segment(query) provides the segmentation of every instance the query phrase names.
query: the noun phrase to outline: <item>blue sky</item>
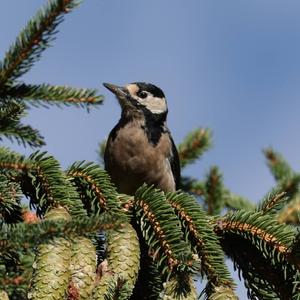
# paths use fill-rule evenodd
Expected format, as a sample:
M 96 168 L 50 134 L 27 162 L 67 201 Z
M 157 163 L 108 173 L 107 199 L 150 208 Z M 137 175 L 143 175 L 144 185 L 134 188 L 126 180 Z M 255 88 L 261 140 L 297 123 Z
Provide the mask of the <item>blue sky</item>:
M 300 21 L 299 16 L 300 2 L 291 0 L 207 1 L 192 0 L 183 2 L 179 0 L 151 1 L 129 0 L 88 0 L 68 16 L 59 27 L 59 33 L 52 47 L 45 52 L 42 58 L 23 79 L 29 83 L 39 83 L 64 84 L 73 86 L 99 88 L 99 92 L 105 96 L 105 102 L 99 109 L 89 112 L 77 108 L 56 109 L 32 109 L 26 120 L 44 135 L 47 143 L 45 149 L 55 156 L 65 168 L 76 160 L 97 160 L 96 150 L 99 142 L 105 138 L 119 118 L 120 108 L 112 95 L 102 87 L 102 82 L 121 84 L 137 81 L 149 81 L 161 87 L 167 96 L 169 108 L 169 126 L 178 144 L 188 132 L 199 126 L 212 128 L 214 135 L 214 148 L 203 157 L 200 162 L 186 169 L 184 173 L 202 178 L 212 164 L 218 165 L 224 173 L 225 183 L 232 191 L 257 201 L 275 184 L 265 164 L 261 149 L 270 145 L 283 154 L 295 169 L 300 169 L 300 143 L 298 135 L 300 131 L 299 109 L 300 86 L 298 82 L 300 75 Z M 39 7 L 47 1 L 41 0 L 22 1 L 12 0 L 2 0 L 0 6 L 0 52 L 1 58 L 20 30 Z M 29 154 L 32 149 L 24 149 L 13 144 L 13 149 Z

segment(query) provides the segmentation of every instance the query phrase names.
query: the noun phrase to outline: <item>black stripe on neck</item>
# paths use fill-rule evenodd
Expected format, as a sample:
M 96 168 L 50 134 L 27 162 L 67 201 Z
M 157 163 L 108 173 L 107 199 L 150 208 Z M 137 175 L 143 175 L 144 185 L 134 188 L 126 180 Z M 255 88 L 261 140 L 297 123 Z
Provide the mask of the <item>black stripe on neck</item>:
M 145 113 L 145 125 L 143 126 L 142 127 L 146 134 L 149 142 L 150 143 L 155 146 L 157 145 L 163 133 L 166 132 L 165 124 L 167 113 L 168 112 L 165 112 L 161 114 L 154 114 L 149 111 Z

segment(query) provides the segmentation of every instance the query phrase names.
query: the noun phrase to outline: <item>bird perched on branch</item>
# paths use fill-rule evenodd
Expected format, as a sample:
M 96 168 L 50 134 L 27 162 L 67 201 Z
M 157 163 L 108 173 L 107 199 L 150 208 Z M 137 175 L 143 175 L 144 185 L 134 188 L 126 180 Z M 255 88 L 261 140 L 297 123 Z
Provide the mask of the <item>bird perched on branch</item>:
M 129 84 L 124 87 L 120 87 L 112 84 L 104 83 L 104 86 L 116 95 L 122 110 L 120 120 L 110 133 L 106 146 L 104 156 L 105 168 L 116 185 L 119 192 L 129 194 L 133 194 L 143 183 L 152 184 L 156 187 L 164 191 L 174 191 L 178 189 L 180 177 L 180 168 L 178 154 L 174 142 L 166 125 L 166 120 L 168 111 L 165 96 L 162 90 L 151 83 L 138 82 Z

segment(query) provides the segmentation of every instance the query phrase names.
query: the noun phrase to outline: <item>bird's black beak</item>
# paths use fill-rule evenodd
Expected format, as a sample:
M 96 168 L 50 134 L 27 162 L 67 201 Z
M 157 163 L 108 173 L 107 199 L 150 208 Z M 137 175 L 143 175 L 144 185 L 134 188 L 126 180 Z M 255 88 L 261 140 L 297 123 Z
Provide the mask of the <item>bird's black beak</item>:
M 128 94 L 127 90 L 125 88 L 117 86 L 117 85 L 107 83 L 103 83 L 104 87 L 105 87 L 113 93 L 119 98 L 121 98 L 122 96 L 122 98 L 127 96 Z

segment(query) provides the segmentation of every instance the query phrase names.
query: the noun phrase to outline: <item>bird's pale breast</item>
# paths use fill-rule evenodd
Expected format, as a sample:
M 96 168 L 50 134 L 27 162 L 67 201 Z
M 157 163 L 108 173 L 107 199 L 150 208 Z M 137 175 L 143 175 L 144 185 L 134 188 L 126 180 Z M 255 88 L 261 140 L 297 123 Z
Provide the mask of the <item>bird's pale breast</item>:
M 133 194 L 137 188 L 145 182 L 149 184 L 153 184 L 157 187 L 165 191 L 175 191 L 175 183 L 171 169 L 169 159 L 172 155 L 171 150 L 172 148 L 168 133 L 162 133 L 158 143 L 154 146 L 149 142 L 144 130 L 138 122 L 130 122 L 118 131 L 114 139 L 109 139 L 106 156 L 107 157 L 106 168 L 120 192 L 129 194 Z

